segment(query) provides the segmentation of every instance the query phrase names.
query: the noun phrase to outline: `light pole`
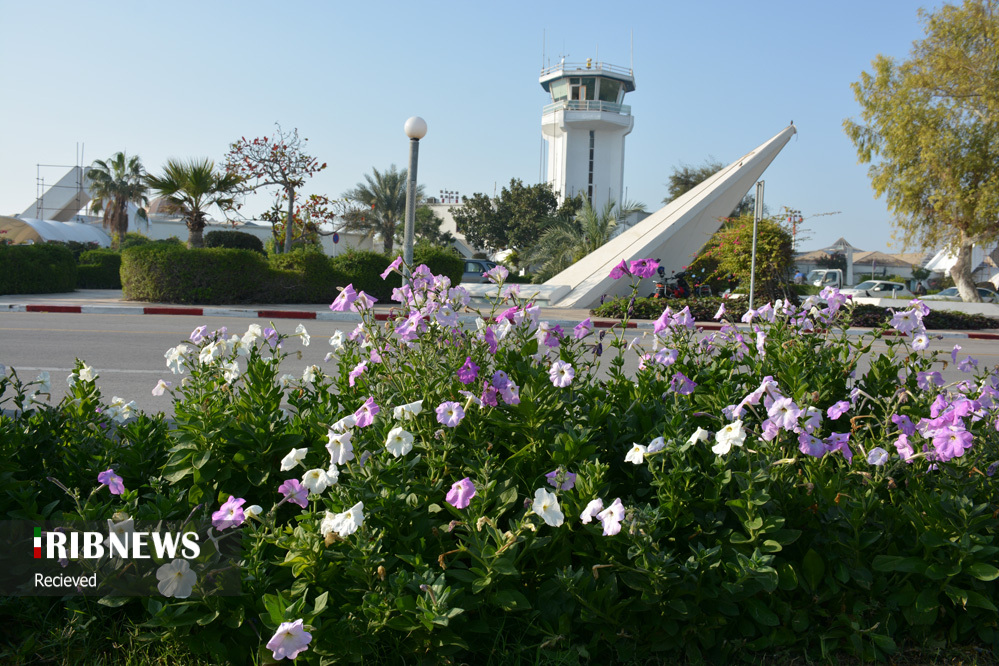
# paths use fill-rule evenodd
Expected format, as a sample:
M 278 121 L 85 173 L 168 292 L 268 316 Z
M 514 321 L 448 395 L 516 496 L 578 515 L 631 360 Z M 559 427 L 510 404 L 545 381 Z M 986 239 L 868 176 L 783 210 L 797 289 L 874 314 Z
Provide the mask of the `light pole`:
M 427 134 L 427 124 L 421 117 L 415 116 L 407 120 L 404 127 L 405 133 L 410 139 L 409 165 L 407 175 L 407 192 L 403 259 L 405 264 L 404 273 L 408 278 L 413 260 L 413 251 L 415 231 L 415 213 L 417 181 L 417 169 L 419 146 L 419 141 Z
M 755 281 L 755 273 L 757 242 L 758 222 L 763 216 L 764 206 L 763 202 L 764 188 L 764 181 L 759 181 L 756 185 L 754 218 L 751 260 L 750 286 L 749 301 L 749 309 L 752 310 L 754 303 Z

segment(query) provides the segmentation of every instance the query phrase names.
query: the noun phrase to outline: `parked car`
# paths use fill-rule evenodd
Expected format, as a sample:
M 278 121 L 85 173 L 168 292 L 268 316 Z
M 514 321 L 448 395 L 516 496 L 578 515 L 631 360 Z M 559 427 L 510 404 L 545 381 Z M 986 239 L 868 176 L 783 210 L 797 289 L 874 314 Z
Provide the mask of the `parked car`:
M 478 259 L 466 259 L 462 281 L 464 283 L 484 283 L 489 282 L 487 278 L 483 277 L 483 273 L 491 269 L 497 265 L 494 261 Z
M 853 287 L 842 288 L 839 293 L 852 297 L 891 298 L 914 298 L 913 293 L 902 283 L 877 280 L 867 280 Z
M 958 291 L 957 287 L 951 287 L 940 292 L 922 297 L 925 300 L 963 301 Z M 977 287 L 978 294 L 983 302 L 990 303 L 999 303 L 999 293 L 990 289 L 982 287 Z

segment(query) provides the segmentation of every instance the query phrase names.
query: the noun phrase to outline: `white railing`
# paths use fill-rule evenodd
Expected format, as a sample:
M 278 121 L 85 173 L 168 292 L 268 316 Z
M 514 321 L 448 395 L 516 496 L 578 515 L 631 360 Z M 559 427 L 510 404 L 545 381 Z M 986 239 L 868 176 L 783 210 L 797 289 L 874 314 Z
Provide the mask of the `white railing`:
M 601 62 L 595 62 L 567 63 L 563 61 L 556 65 L 543 69 L 541 73 L 542 77 L 562 71 L 576 71 L 578 70 L 596 72 L 604 71 L 621 75 L 632 77 L 633 73 L 632 69 Z
M 547 105 L 543 109 L 543 114 L 553 113 L 559 110 L 576 111 L 591 111 L 616 113 L 622 115 L 630 115 L 631 111 L 630 105 L 626 105 L 609 102 L 594 100 L 564 100 Z

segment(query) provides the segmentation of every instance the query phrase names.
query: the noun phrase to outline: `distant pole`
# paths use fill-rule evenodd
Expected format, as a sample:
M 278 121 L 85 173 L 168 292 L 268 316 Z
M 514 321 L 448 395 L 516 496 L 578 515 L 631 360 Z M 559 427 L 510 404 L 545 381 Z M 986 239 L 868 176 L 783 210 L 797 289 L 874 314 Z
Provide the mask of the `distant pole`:
M 756 185 L 754 216 L 752 247 L 750 284 L 749 305 L 749 309 L 752 310 L 754 303 L 755 281 L 755 272 L 757 245 L 758 222 L 763 217 L 763 209 L 764 181 L 759 181 Z
M 419 142 L 427 133 L 427 124 L 422 118 L 415 116 L 407 120 L 404 127 L 405 133 L 410 139 L 410 145 L 409 164 L 407 178 L 407 193 L 403 258 L 405 263 L 404 273 L 408 278 L 413 259 L 413 254 L 415 231 L 415 216 L 417 181 L 417 170 L 419 146 Z

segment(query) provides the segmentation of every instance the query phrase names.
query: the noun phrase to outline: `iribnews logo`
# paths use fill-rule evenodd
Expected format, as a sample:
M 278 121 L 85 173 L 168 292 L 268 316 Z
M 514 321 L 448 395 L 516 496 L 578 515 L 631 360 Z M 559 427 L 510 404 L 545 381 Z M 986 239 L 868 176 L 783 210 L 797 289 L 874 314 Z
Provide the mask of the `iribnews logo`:
M 138 532 L 132 531 L 121 533 L 112 530 L 107 534 L 97 531 L 42 531 L 40 527 L 34 527 L 34 558 L 63 560 L 100 559 L 106 557 L 117 557 L 134 560 L 175 558 L 196 559 L 202 554 L 197 532 Z

